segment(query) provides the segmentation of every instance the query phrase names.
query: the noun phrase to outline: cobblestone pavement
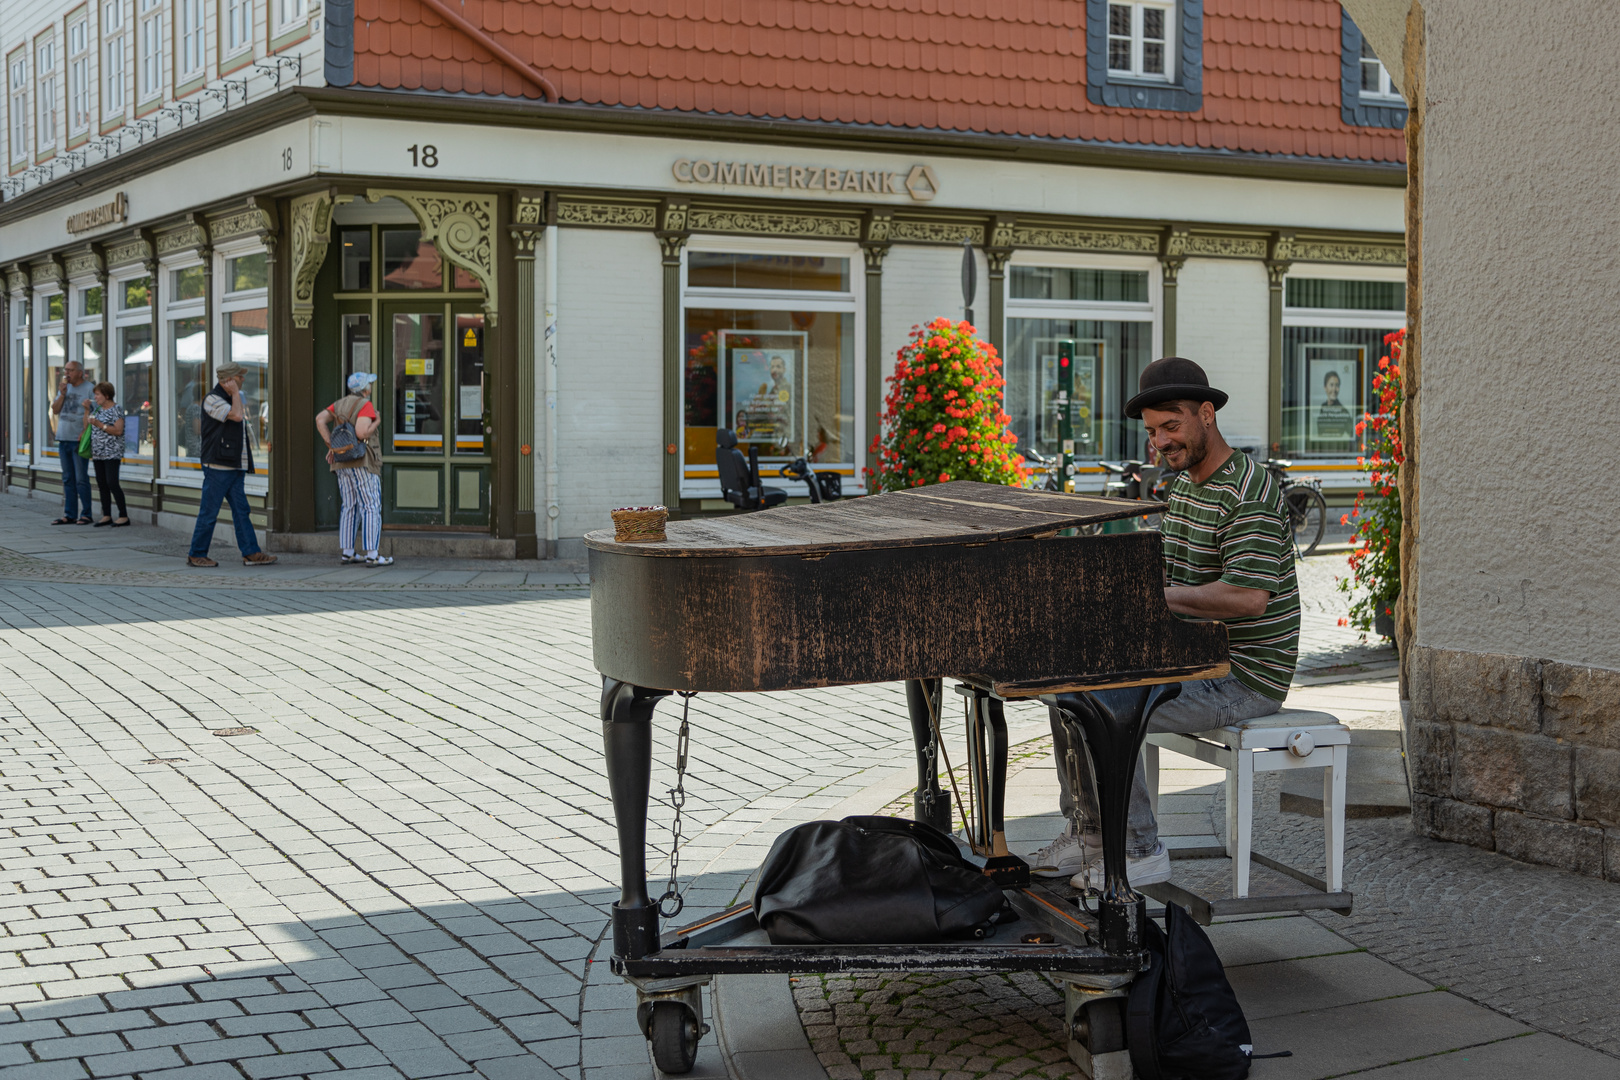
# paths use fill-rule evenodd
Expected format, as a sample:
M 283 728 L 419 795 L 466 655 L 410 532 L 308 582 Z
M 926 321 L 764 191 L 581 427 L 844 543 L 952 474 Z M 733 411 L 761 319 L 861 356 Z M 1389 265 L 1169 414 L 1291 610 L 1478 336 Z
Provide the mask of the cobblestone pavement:
M 588 603 L 572 578 L 478 579 L 484 568 L 365 579 L 293 559 L 283 580 L 225 567 L 211 575 L 151 568 L 172 534 L 130 537 L 136 556 L 93 547 L 108 531 L 79 530 L 72 543 L 36 531 L 36 507 L 18 510 L 0 499 L 0 915 L 0 1063 L 8 1080 L 127 1076 L 254 1080 L 345 1071 L 370 1077 L 648 1077 L 650 1069 L 625 986 L 607 973 L 602 940 L 618 874 L 590 653 Z M 898 687 L 875 686 L 764 696 L 705 695 L 696 700 L 684 872 L 690 915 L 730 904 L 778 832 L 823 814 L 909 761 L 909 731 Z M 673 717 L 667 704 L 656 727 L 654 798 L 672 783 Z M 1324 653 L 1361 647 L 1323 613 L 1313 645 Z M 1013 1010 L 1021 982 L 961 986 Z M 1036 709 L 1009 717 L 1025 739 L 1045 724 Z M 667 836 L 668 807 L 654 803 L 653 842 Z M 1038 1029 L 1043 1005 L 1035 992 L 1026 1021 Z M 578 571 L 540 566 L 528 575 Z

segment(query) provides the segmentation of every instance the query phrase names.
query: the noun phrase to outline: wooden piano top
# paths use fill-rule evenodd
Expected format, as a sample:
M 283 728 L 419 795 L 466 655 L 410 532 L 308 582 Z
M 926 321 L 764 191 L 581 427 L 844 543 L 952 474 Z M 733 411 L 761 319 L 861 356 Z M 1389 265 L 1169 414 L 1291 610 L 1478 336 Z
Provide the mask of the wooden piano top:
M 626 554 L 673 557 L 742 555 L 790 555 L 806 552 L 989 542 L 1053 534 L 1060 529 L 1141 515 L 1145 508 L 1142 502 L 1023 489 L 968 481 L 955 481 L 902 492 L 887 493 L 822 505 L 804 504 L 730 516 L 669 522 L 665 542 L 617 543 L 611 529 L 586 534 L 588 548 Z

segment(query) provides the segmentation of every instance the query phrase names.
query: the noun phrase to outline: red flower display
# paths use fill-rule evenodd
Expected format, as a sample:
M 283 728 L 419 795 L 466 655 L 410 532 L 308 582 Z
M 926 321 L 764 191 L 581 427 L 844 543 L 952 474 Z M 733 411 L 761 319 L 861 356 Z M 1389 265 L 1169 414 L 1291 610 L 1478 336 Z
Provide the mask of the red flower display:
M 1401 591 L 1399 552 L 1402 529 L 1402 518 L 1398 486 L 1399 470 L 1406 460 L 1399 430 L 1399 414 L 1405 399 L 1400 367 L 1404 359 L 1405 329 L 1384 336 L 1391 355 L 1379 359 L 1379 370 L 1372 381 L 1380 412 L 1365 414 L 1356 431 L 1367 433 L 1366 455 L 1357 461 L 1369 471 L 1370 489 L 1358 493 L 1353 513 L 1356 523 L 1349 562 L 1351 577 L 1338 580 L 1339 590 L 1356 597 L 1350 608 L 1349 624 L 1366 634 L 1372 631 L 1377 614 L 1392 615 L 1394 603 Z M 1340 521 L 1348 525 L 1353 514 L 1345 514 Z
M 975 338 L 975 328 L 967 323 L 940 318 L 924 327 L 914 327 L 911 340 L 899 350 L 893 374 L 888 378 L 881 433 L 874 437 L 871 448 L 878 458 L 878 469 L 865 469 L 870 490 L 891 491 L 954 480 L 970 480 L 1007 485 L 1022 485 L 1028 476 L 1022 457 L 1013 451 L 1017 439 L 1007 428 L 1010 418 L 1002 409 L 1001 361 L 992 345 Z

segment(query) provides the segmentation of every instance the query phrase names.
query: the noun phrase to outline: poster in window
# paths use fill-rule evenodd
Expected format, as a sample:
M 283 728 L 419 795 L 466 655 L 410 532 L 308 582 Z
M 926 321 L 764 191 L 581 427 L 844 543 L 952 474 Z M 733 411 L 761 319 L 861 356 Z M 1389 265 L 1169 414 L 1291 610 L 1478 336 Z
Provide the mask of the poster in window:
M 1309 360 L 1308 389 L 1309 439 L 1316 442 L 1350 444 L 1356 439 L 1355 427 L 1360 411 L 1358 398 L 1359 378 L 1359 361 L 1353 357 L 1339 357 L 1330 359 L 1316 358 Z
M 728 350 L 726 376 L 730 390 L 731 420 L 739 441 L 770 445 L 783 455 L 800 446 L 802 433 L 799 414 L 802 408 L 804 369 L 798 350 L 775 348 L 733 348 Z

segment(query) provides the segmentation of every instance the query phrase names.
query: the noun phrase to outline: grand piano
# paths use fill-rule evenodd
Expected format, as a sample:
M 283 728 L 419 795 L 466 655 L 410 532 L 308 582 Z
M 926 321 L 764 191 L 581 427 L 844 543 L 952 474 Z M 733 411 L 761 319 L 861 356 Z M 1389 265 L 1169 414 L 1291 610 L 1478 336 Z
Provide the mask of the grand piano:
M 610 531 L 587 534 L 595 662 L 604 677 L 600 709 L 621 862 L 621 899 L 614 905 L 612 969 L 638 987 L 638 1019 L 664 1072 L 690 1071 L 703 1027 L 699 988 L 716 974 L 864 970 L 1033 970 L 1059 973 L 1098 1013 L 1092 1029 L 1113 1029 L 1118 1014 L 1101 1003 L 1141 969 L 1145 902 L 1125 881 L 1125 817 L 1135 760 L 1153 709 L 1176 695 L 1181 680 L 1222 676 L 1228 670 L 1225 626 L 1177 619 L 1164 603 L 1160 538 L 1154 531 L 1074 536 L 1076 529 L 1141 514 L 1141 503 L 965 482 L 953 482 L 818 506 L 792 506 L 732 517 L 671 522 L 662 542 L 624 543 Z M 939 786 L 944 678 L 957 680 L 967 720 L 972 817 L 966 830 L 977 861 L 999 884 L 1021 919 L 981 942 L 880 946 L 773 946 L 762 937 L 748 905 L 665 931 L 647 885 L 646 840 L 654 711 L 673 693 L 773 691 L 875 682 L 904 682 L 918 758 L 917 819 L 950 829 L 950 793 Z M 1040 698 L 1082 735 L 1099 792 L 1106 886 L 1091 909 L 1063 889 L 1032 883 L 1027 865 L 1007 851 L 1002 815 L 1007 753 L 1004 701 Z

